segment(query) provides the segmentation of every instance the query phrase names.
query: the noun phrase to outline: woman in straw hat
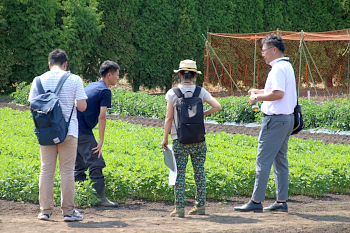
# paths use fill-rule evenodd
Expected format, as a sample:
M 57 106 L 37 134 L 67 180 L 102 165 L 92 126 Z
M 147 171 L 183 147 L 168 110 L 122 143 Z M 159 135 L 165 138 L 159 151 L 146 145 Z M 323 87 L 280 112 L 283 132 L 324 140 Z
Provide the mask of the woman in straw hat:
M 185 178 L 186 167 L 188 160 L 188 155 L 190 154 L 193 167 L 196 186 L 195 206 L 189 211 L 189 215 L 205 215 L 206 187 L 206 181 L 205 177 L 204 164 L 206 157 L 206 153 L 207 149 L 205 141 L 196 143 L 184 144 L 179 142 L 176 127 L 178 121 L 177 117 L 176 102 L 178 98 L 173 89 L 171 89 L 166 93 L 167 109 L 164 127 L 164 137 L 161 146 L 164 150 L 167 150 L 168 136 L 171 130 L 171 138 L 173 141 L 173 150 L 177 165 L 177 177 L 174 190 L 175 196 L 175 210 L 169 215 L 173 217 L 184 217 L 184 200 Z M 184 60 L 180 62 L 179 69 L 173 71 L 178 74 L 181 83 L 177 87 L 179 88 L 186 98 L 192 97 L 196 87 L 194 83 L 196 75 L 202 73 L 197 70 L 196 62 L 191 60 Z M 206 89 L 202 88 L 198 97 L 202 99 L 202 102 L 207 102 L 211 107 L 211 108 L 203 112 L 203 115 L 209 115 L 221 110 L 221 106 L 216 99 L 212 97 Z

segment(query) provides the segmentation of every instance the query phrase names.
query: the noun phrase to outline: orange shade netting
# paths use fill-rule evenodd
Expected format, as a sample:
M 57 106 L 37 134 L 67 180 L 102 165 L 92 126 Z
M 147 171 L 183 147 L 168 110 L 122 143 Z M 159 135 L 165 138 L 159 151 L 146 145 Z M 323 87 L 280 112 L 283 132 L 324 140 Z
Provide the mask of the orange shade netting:
M 246 40 L 249 41 L 257 39 L 261 39 L 265 37 L 267 35 L 272 33 L 277 34 L 281 36 L 283 40 L 300 40 L 302 36 L 305 41 L 350 41 L 350 29 L 345 29 L 343 30 L 332 31 L 324 32 L 299 32 L 285 31 L 277 30 L 268 32 L 256 33 L 239 34 L 219 33 L 209 33 L 210 35 L 217 36 L 233 38 Z
M 204 86 L 207 87 L 212 94 L 215 92 L 222 93 L 224 89 L 227 95 L 242 95 L 236 91 L 242 91 L 244 93 L 251 88 L 263 88 L 269 71 L 270 67 L 265 61 L 261 54 L 261 40 L 267 35 L 273 33 L 281 36 L 284 41 L 286 47 L 285 56 L 290 57 L 291 64 L 294 64 L 295 75 L 300 89 L 309 90 L 312 96 L 320 95 L 320 93 L 336 95 L 341 95 L 350 92 L 349 62 L 350 56 L 349 52 L 350 48 L 350 29 L 324 32 L 296 32 L 276 30 L 268 32 L 240 34 L 218 33 L 207 33 L 209 44 L 205 45 L 204 56 Z M 302 39 L 305 43 L 300 43 Z

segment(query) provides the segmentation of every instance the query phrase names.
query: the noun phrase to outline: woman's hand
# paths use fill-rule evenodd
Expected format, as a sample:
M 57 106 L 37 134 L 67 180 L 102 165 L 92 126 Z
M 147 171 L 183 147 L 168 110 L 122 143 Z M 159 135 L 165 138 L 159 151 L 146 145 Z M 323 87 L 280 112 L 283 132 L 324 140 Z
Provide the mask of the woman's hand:
M 167 110 L 164 125 L 164 135 L 163 140 L 161 144 L 161 148 L 167 151 L 167 149 L 166 145 L 168 145 L 168 137 L 170 133 L 173 120 L 174 120 L 174 111 L 173 106 L 171 102 L 167 101 Z
M 163 139 L 163 140 L 161 144 L 161 148 L 165 150 L 166 152 L 167 150 L 166 144 L 167 146 L 168 144 L 168 139 Z
M 214 113 L 221 110 L 222 109 L 220 104 L 214 97 L 210 96 L 205 102 L 207 102 L 210 106 L 211 104 L 211 108 L 205 111 L 204 112 L 204 116 L 213 114 Z

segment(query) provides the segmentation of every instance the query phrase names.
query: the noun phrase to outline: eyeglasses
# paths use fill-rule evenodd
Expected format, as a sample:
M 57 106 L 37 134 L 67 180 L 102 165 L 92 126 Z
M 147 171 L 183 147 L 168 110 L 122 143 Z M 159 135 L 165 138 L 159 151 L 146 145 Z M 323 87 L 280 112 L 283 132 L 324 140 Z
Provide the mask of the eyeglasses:
M 270 47 L 266 49 L 261 51 L 261 54 L 265 54 L 266 51 L 274 47 Z

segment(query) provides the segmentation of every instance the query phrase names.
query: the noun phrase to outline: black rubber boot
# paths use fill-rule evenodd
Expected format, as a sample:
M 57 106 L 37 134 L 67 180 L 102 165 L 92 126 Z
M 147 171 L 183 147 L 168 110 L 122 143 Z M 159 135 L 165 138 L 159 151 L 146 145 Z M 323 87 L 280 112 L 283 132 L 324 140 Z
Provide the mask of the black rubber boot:
M 118 207 L 119 204 L 117 202 L 113 202 L 107 199 L 105 195 L 105 180 L 103 179 L 91 179 L 92 182 L 94 182 L 93 187 L 96 191 L 96 195 L 101 201 L 97 204 L 101 206 L 112 207 Z

